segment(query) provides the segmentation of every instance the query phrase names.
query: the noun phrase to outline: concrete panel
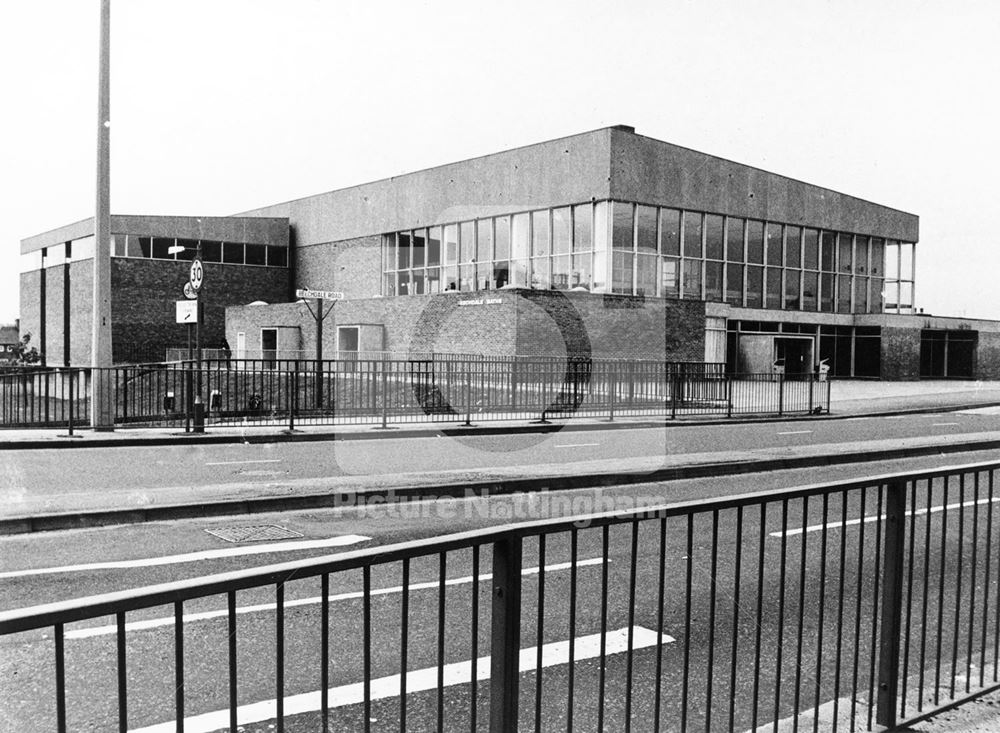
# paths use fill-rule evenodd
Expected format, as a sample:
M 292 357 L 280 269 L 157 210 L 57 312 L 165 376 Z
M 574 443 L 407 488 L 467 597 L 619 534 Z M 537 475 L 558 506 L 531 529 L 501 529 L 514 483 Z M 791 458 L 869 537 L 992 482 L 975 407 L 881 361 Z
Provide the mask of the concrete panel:
M 618 129 L 611 129 L 611 194 L 613 198 L 674 207 L 730 214 L 752 218 L 917 241 L 919 236 L 917 216 L 768 172 Z
M 242 215 L 288 217 L 296 229 L 296 240 L 299 245 L 336 241 L 483 216 L 609 198 L 609 129 L 604 129 L 511 150 L 249 211 Z

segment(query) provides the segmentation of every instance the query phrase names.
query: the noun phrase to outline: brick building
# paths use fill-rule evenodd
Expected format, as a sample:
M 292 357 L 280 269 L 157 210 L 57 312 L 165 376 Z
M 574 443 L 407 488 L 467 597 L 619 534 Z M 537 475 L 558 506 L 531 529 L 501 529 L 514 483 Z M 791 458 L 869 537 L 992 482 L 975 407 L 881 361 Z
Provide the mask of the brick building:
M 237 216 L 211 219 L 115 217 L 114 339 L 183 340 L 170 320 L 187 265 L 156 257 L 156 241 L 206 239 L 245 245 L 243 262 L 220 260 L 205 267 L 214 311 L 207 329 L 212 339 L 227 338 L 236 357 L 313 357 L 317 327 L 308 304 L 294 301 L 297 288 L 344 292 L 324 324 L 324 357 L 354 352 L 591 355 L 726 363 L 733 372 L 765 372 L 778 362 L 788 374 L 807 373 L 824 360 L 835 375 L 891 378 L 1000 376 L 1000 323 L 926 316 L 914 307 L 918 218 L 912 214 L 636 134 L 630 127 L 616 126 L 256 209 Z M 78 356 L 77 334 L 89 335 L 84 306 L 86 275 L 74 251 L 69 265 L 38 267 L 37 256 L 89 232 L 86 222 L 23 241 L 22 252 L 35 259 L 22 277 L 22 319 L 27 329 L 43 325 L 49 360 Z M 132 256 L 132 241 L 150 240 L 151 255 Z M 137 294 L 156 292 L 156 316 Z M 248 261 L 251 244 L 267 250 L 263 261 Z

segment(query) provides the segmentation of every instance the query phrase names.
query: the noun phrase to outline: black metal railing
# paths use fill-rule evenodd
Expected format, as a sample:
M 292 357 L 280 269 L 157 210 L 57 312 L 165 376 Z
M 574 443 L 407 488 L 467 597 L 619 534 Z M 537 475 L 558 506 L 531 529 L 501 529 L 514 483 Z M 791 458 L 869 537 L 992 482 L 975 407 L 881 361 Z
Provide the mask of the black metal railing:
M 648 507 L 635 498 L 631 509 L 580 515 L 566 509 L 579 502 L 548 505 L 551 518 L 239 571 L 0 613 L 5 661 L 5 714 L 12 730 L 218 730 L 253 724 L 309 730 L 752 730 L 784 721 L 793 730 L 868 730 L 910 723 L 997 688 L 1000 655 L 1000 497 L 995 486 L 999 462 Z
M 101 381 L 117 425 L 190 425 L 198 396 L 205 407 L 206 425 L 330 425 L 355 423 L 382 426 L 402 422 L 460 422 L 588 417 L 663 416 L 667 417 L 802 414 L 829 411 L 829 382 L 810 375 L 796 380 L 777 374 L 726 375 L 722 364 L 679 363 L 627 360 L 480 357 L 425 359 L 257 360 L 216 359 L 204 361 L 200 369 L 192 362 L 121 365 L 108 369 L 108 378 Z M 85 423 L 89 409 L 89 368 L 0 375 L 0 426 L 66 425 L 69 413 Z M 65 379 L 82 384 L 71 397 Z

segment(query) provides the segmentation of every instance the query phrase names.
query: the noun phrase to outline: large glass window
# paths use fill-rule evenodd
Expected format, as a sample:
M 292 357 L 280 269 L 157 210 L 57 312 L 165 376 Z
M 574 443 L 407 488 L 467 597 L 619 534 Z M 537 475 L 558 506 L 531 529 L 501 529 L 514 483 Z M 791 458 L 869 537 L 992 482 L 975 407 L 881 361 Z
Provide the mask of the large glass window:
M 702 298 L 702 261 L 693 259 L 684 259 L 683 274 L 683 289 L 684 297 L 698 299 Z
M 836 275 L 824 272 L 820 274 L 820 310 L 824 312 L 834 312 L 834 284 Z
M 769 223 L 766 228 L 766 261 L 769 266 L 781 266 L 783 262 L 782 235 L 782 226 L 778 224 Z
M 801 289 L 800 285 L 801 271 L 797 270 L 786 270 L 784 276 L 785 309 L 793 310 L 797 310 L 801 308 Z
M 424 230 L 417 230 L 412 233 L 412 242 L 411 246 L 412 254 L 412 267 L 424 267 L 426 264 L 426 240 Z
M 802 228 L 796 226 L 785 226 L 785 266 L 790 267 L 797 268 L 801 267 Z
M 780 269 L 769 267 L 766 273 L 766 286 L 765 307 L 771 309 L 781 309 L 782 285 L 782 273 Z
M 588 251 L 592 249 L 593 245 L 593 226 L 592 219 L 593 213 L 591 204 L 577 205 L 573 209 L 574 234 L 573 249 L 574 252 Z
M 860 275 L 866 275 L 868 271 L 869 243 L 870 239 L 869 237 L 859 235 L 855 237 L 854 252 L 854 273 Z
M 457 225 L 452 224 L 444 227 L 444 243 L 445 265 L 457 264 L 459 255 L 458 240 L 458 229 Z
M 710 260 L 705 263 L 705 291 L 704 298 L 708 301 L 723 301 L 723 270 L 724 264 L 720 261 L 714 261 Z
M 460 248 L 459 261 L 463 263 L 467 263 L 475 259 L 476 248 L 474 223 L 470 221 L 461 223 L 460 228 Z
M 551 277 L 550 288 L 560 290 L 568 290 L 572 287 L 570 283 L 570 255 L 559 255 L 552 258 L 551 269 Z
M 814 270 L 818 269 L 819 261 L 819 233 L 816 229 L 803 229 L 803 247 L 804 269 Z
M 245 262 L 247 265 L 266 266 L 266 246 L 259 244 L 245 244 Z
M 743 293 L 744 289 L 743 276 L 743 265 L 736 263 L 728 263 L 726 266 L 726 292 L 725 301 L 731 305 L 738 306 L 743 306 Z
M 713 214 L 706 214 L 705 219 L 706 257 L 712 260 L 722 260 L 724 257 L 724 216 Z
M 477 227 L 476 262 L 481 264 L 489 262 L 493 258 L 492 251 L 492 220 L 488 219 L 484 219 L 477 222 Z
M 805 271 L 803 274 L 802 297 L 802 310 L 807 311 L 816 311 L 818 303 L 818 274 L 815 272 Z
M 702 258 L 702 214 L 697 212 L 686 212 L 684 214 L 684 230 L 683 237 L 684 241 L 683 252 L 684 256 L 688 258 Z M 687 285 L 685 285 L 685 295 L 688 291 Z
M 596 292 L 605 292 L 608 286 L 609 215 L 608 208 L 608 202 L 597 202 L 594 206 L 594 225 L 593 285 L 592 290 Z
M 528 276 L 529 228 L 529 214 L 517 214 L 512 217 L 512 226 L 511 245 L 512 249 L 511 266 L 512 283 L 518 287 L 525 287 L 529 286 Z
M 663 255 L 680 255 L 680 212 L 672 209 L 661 209 L 660 236 L 660 250 Z
M 727 245 L 726 249 L 728 262 L 745 262 L 744 247 L 744 220 L 740 218 L 727 217 Z
M 397 234 L 396 251 L 396 263 L 395 270 L 401 270 L 410 268 L 411 242 L 411 236 L 409 232 Z
M 428 266 L 439 266 L 441 263 L 441 250 L 442 232 L 441 227 L 432 227 L 428 230 L 427 249 L 427 256 L 426 260 Z
M 553 254 L 560 255 L 570 254 L 571 234 L 570 208 L 559 208 L 552 211 L 552 248 Z
M 676 298 L 680 295 L 680 271 L 679 266 L 680 260 L 675 257 L 662 256 L 661 261 L 661 294 L 663 297 Z
M 837 271 L 843 274 L 848 274 L 852 273 L 854 264 L 853 259 L 853 235 L 844 233 L 840 233 L 838 237 L 838 252 Z
M 613 206 L 613 227 L 612 238 L 613 248 L 617 250 L 629 251 L 634 251 L 633 232 L 633 205 L 627 203 L 615 202 Z
M 636 255 L 636 295 L 641 295 L 653 297 L 657 295 L 657 267 L 658 259 L 655 254 L 647 254 L 641 253 Z
M 764 304 L 764 268 L 760 266 L 748 265 L 746 269 L 746 306 L 753 308 L 761 308 Z
M 638 250 L 654 254 L 657 250 L 657 211 L 655 207 L 640 205 L 636 208 L 637 230 L 636 245 Z
M 545 256 L 550 254 L 549 229 L 549 213 L 546 209 L 545 211 L 537 211 L 532 213 L 532 244 L 531 253 L 532 257 Z
M 821 233 L 821 255 L 820 259 L 821 269 L 826 272 L 831 272 L 835 271 L 835 251 L 836 234 L 825 231 Z
M 762 264 L 764 261 L 764 226 L 763 222 L 751 220 L 747 222 L 747 262 L 753 264 Z

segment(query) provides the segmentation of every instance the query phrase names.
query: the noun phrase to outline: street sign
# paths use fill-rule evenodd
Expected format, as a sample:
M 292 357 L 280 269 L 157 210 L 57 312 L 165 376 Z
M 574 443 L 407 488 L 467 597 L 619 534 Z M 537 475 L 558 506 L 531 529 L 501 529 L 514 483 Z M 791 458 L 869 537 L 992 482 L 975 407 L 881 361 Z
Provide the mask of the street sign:
M 195 324 L 197 321 L 197 316 L 198 302 L 193 300 L 184 300 L 182 301 L 176 301 L 176 322 L 183 324 Z
M 339 300 L 344 298 L 344 294 L 342 292 L 330 291 L 318 291 L 303 289 L 298 289 L 296 292 L 296 298 L 303 298 L 331 300 Z
M 193 287 L 191 282 L 189 282 L 184 285 L 183 289 L 183 293 L 185 297 L 191 300 L 197 299 L 198 293 Z
M 204 273 L 201 259 L 196 258 L 192 262 L 190 270 L 190 284 L 195 291 L 199 290 L 203 281 Z

